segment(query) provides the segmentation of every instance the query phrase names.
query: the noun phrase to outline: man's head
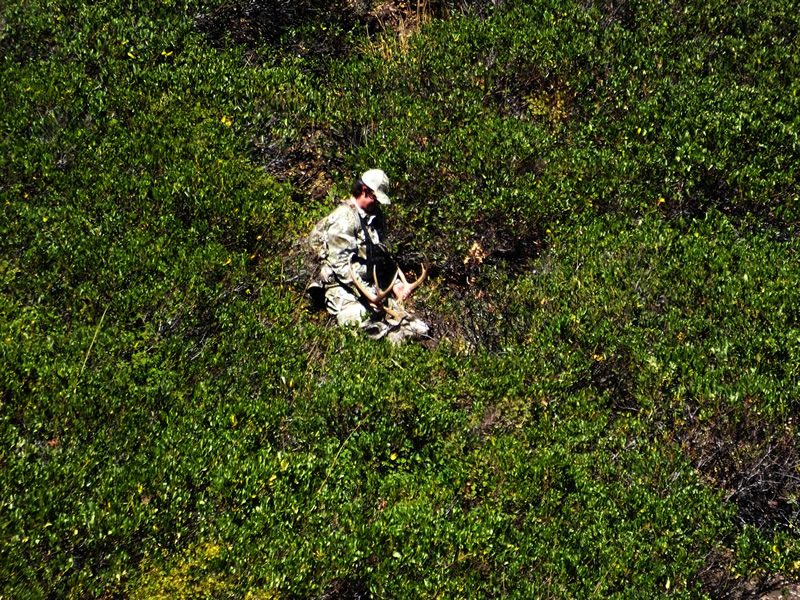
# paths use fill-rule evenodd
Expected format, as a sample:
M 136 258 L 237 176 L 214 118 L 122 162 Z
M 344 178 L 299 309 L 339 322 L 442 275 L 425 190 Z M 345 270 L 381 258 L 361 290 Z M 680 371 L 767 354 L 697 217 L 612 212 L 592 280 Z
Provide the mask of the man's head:
M 357 205 L 363 210 L 367 212 L 374 212 L 377 203 L 388 205 L 390 201 L 386 191 L 389 185 L 389 180 L 387 175 L 381 169 L 374 169 L 364 172 L 360 179 L 354 183 L 352 192 Z

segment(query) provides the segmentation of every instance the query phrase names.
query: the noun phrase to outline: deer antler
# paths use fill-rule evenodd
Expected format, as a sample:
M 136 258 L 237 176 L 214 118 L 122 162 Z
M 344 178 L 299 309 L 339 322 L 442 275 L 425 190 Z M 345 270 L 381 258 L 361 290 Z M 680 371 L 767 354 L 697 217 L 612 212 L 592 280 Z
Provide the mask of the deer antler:
M 377 280 L 376 268 L 373 265 L 373 278 L 377 292 L 373 295 L 363 284 L 353 270 L 352 258 L 349 264 L 351 278 L 354 284 L 363 295 L 373 304 L 380 307 L 386 312 L 396 319 L 401 319 L 403 315 L 392 310 L 382 304 L 383 299 L 392 291 L 394 280 L 396 276 L 392 278 L 392 282 L 385 290 L 381 290 Z
M 377 292 L 376 294 L 371 293 L 361 281 L 354 271 L 351 258 L 349 266 L 351 278 L 354 284 L 363 295 L 373 304 L 380 307 L 384 311 L 395 319 L 400 320 L 405 317 L 407 313 L 403 304 L 403 299 L 397 298 L 397 304 L 401 310 L 398 312 L 382 305 L 383 299 L 393 290 L 395 279 L 399 276 L 405 287 L 405 298 L 422 283 L 426 279 L 429 268 L 427 264 L 421 263 L 421 275 L 413 283 L 409 283 L 402 270 L 398 268 L 388 287 L 382 291 L 377 280 L 376 268 L 373 265 L 373 278 Z
M 422 271 L 420 277 L 412 283 L 410 285 L 407 280 L 402 270 L 398 269 L 398 274 L 402 282 L 404 283 L 406 291 L 406 296 L 407 296 L 422 283 L 425 279 L 428 273 L 428 265 L 422 262 L 421 267 Z
M 411 293 L 414 290 L 424 281 L 428 273 L 428 265 L 422 262 L 421 267 L 422 271 L 420 277 L 416 279 L 413 283 L 409 283 L 402 270 L 398 268 L 397 274 L 404 285 L 404 293 L 402 298 L 397 298 L 397 304 L 403 315 L 408 314 L 404 306 L 403 302 Z

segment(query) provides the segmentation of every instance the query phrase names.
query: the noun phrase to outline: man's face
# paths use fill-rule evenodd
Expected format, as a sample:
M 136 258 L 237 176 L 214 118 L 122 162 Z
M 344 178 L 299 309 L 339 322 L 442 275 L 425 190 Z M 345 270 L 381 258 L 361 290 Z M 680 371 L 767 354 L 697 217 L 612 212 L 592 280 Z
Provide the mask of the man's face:
M 359 207 L 367 213 L 372 213 L 376 208 L 378 203 L 377 198 L 373 191 L 364 185 L 362 193 L 359 197 L 355 199 Z

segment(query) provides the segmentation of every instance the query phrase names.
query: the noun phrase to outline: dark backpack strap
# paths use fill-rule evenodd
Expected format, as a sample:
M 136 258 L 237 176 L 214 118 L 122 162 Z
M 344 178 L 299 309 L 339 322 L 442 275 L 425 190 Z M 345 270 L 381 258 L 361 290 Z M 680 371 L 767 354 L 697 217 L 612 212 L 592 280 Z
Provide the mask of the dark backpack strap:
M 392 266 L 394 262 L 384 245 L 374 243 L 368 231 L 366 219 L 362 218 L 357 209 L 351 203 L 350 206 L 362 229 L 364 235 L 366 246 L 366 267 L 368 273 L 372 273 L 373 269 L 377 269 L 379 277 L 381 277 L 381 273 Z
M 369 233 L 365 220 L 361 216 L 358 210 L 352 203 L 348 203 L 348 206 L 352 209 L 353 213 L 361 227 L 364 235 L 366 246 L 367 262 L 366 266 L 368 272 L 372 272 L 372 268 L 376 266 L 376 254 L 375 245 Z
M 365 237 L 367 260 L 367 272 L 371 272 L 376 265 L 375 245 L 370 236 L 364 219 L 358 214 L 357 214 L 361 227 Z

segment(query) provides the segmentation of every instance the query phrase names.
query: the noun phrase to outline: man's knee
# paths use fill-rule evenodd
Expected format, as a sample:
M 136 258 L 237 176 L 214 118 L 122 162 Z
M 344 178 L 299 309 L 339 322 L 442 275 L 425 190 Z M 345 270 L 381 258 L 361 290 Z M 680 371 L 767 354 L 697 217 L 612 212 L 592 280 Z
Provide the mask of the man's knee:
M 367 309 L 358 302 L 352 302 L 350 303 L 344 303 L 335 314 L 336 314 L 337 322 L 340 326 L 348 326 L 361 325 L 362 321 L 366 318 Z

